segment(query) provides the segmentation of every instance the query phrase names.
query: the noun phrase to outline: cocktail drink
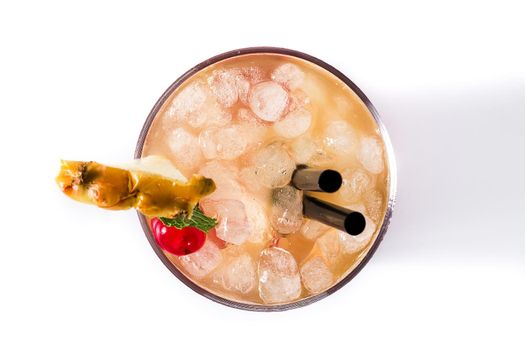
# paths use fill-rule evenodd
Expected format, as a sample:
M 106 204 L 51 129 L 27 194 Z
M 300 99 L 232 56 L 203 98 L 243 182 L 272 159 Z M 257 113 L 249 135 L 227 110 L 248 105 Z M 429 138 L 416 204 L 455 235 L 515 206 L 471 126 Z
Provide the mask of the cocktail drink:
M 154 155 L 166 157 L 188 178 L 197 173 L 214 180 L 216 187 L 214 192 L 200 200 L 199 207 L 204 214 L 217 219 L 217 225 L 209 231 L 202 248 L 191 254 L 178 256 L 161 249 L 151 235 L 151 218 L 141 216 L 150 240 L 161 258 L 175 274 L 192 288 L 217 301 L 238 307 L 257 309 L 279 309 L 301 305 L 334 291 L 358 271 L 374 251 L 387 226 L 393 197 L 393 160 L 388 139 L 370 104 L 356 87 L 331 67 L 306 55 L 282 49 L 256 49 L 227 54 L 199 66 L 178 80 L 158 102 L 146 124 L 137 150 L 138 157 Z M 304 166 L 314 169 L 334 169 L 344 177 L 342 187 L 335 193 L 312 192 L 307 194 L 365 214 L 366 226 L 363 232 L 354 236 L 303 216 L 303 192 L 290 183 L 296 168 Z

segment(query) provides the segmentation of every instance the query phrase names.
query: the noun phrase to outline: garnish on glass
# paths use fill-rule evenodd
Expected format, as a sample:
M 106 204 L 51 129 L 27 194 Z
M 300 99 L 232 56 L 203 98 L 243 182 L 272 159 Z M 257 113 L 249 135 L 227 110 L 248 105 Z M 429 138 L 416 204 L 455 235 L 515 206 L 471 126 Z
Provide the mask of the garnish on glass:
M 206 239 L 206 235 L 218 222 L 214 219 L 206 216 L 198 207 L 199 200 L 215 191 L 215 184 L 213 180 L 199 175 L 193 175 L 188 181 L 167 159 L 156 156 L 149 156 L 124 165 L 110 166 L 94 162 L 70 161 L 61 161 L 61 168 L 56 181 L 62 191 L 72 199 L 89 204 L 93 204 L 105 209 L 116 210 L 123 210 L 134 208 L 148 217 L 153 217 L 151 224 L 154 237 L 161 248 L 175 255 L 185 255 L 195 252 L 202 247 Z

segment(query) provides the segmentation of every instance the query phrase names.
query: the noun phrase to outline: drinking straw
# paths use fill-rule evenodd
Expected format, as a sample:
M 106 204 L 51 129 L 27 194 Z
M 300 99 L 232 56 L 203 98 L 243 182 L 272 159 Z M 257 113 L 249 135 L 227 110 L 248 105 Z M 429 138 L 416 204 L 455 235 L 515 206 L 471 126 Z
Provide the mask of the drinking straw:
M 329 169 L 312 169 L 303 167 L 295 170 L 292 179 L 292 184 L 299 189 L 308 191 L 312 191 L 332 193 L 337 191 L 342 186 L 342 177 L 339 172 Z
M 303 212 L 304 216 L 340 230 L 344 231 L 353 236 L 357 235 L 364 231 L 366 224 L 366 222 L 363 214 L 331 203 L 320 200 L 316 198 L 305 195 L 303 197 Z

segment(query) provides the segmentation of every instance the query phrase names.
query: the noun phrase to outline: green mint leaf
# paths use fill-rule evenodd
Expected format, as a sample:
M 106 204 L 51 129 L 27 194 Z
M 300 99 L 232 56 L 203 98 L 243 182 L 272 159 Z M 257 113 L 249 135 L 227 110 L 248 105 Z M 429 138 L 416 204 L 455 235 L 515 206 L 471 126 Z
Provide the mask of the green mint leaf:
M 206 233 L 211 229 L 217 225 L 217 220 L 213 218 L 207 216 L 196 206 L 190 219 L 185 212 L 178 215 L 173 218 L 168 218 L 162 217 L 158 218 L 167 226 L 172 226 L 181 229 L 190 226 L 194 227 Z

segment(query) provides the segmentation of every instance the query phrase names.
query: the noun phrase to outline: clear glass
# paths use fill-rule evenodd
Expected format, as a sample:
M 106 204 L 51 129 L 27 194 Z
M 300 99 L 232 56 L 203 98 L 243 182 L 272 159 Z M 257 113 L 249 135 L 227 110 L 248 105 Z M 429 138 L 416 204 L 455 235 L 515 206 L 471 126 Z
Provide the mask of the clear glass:
M 360 89 L 348 78 L 342 73 L 328 64 L 312 56 L 301 52 L 288 49 L 271 47 L 253 47 L 234 50 L 215 56 L 197 65 L 178 78 L 164 93 L 159 99 L 147 117 L 139 137 L 135 152 L 135 158 L 141 158 L 145 140 L 153 121 L 163 104 L 176 89 L 185 81 L 201 70 L 220 61 L 241 55 L 254 54 L 275 54 L 293 56 L 308 61 L 326 70 L 334 75 L 349 87 L 364 103 L 373 117 L 377 125 L 385 146 L 385 154 L 388 165 L 388 174 L 389 180 L 387 205 L 382 224 L 375 240 L 366 254 L 352 271 L 332 287 L 318 294 L 286 304 L 276 305 L 264 305 L 243 303 L 227 299 L 217 295 L 201 287 L 188 278 L 174 265 L 168 259 L 157 244 L 152 234 L 146 217 L 138 213 L 140 223 L 149 242 L 159 258 L 176 277 L 193 290 L 203 296 L 218 303 L 235 308 L 252 311 L 282 311 L 305 306 L 324 298 L 340 289 L 356 276 L 372 257 L 382 240 L 388 228 L 395 202 L 396 188 L 396 167 L 393 149 L 387 132 L 376 110 L 370 101 Z

